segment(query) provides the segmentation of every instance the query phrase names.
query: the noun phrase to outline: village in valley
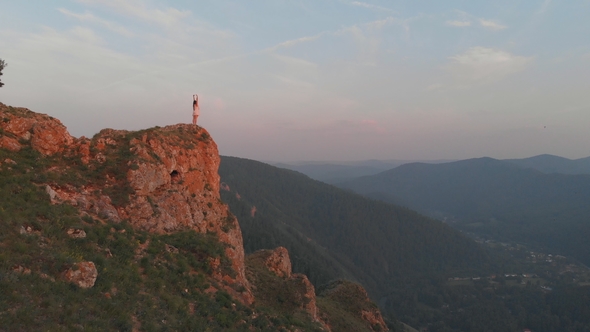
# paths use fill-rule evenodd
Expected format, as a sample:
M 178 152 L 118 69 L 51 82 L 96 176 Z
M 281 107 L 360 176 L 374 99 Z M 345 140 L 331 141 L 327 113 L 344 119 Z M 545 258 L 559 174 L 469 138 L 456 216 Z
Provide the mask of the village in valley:
M 500 273 L 483 276 L 455 276 L 447 278 L 449 285 L 464 285 L 487 284 L 488 287 L 495 288 L 499 286 L 532 286 L 537 287 L 546 292 L 551 292 L 556 286 L 565 285 L 569 285 L 586 286 L 590 285 L 590 268 L 574 259 L 565 256 L 535 251 L 521 244 L 514 244 L 476 238 L 476 242 L 486 245 L 492 250 L 497 251 L 502 251 L 519 262 L 518 271 L 503 271 Z

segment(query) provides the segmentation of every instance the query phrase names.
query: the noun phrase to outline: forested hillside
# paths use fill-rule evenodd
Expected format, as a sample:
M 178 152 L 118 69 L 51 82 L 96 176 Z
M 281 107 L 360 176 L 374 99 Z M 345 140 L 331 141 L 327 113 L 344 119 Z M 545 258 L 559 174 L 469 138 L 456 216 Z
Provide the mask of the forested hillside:
M 444 218 L 456 227 L 484 236 L 528 244 L 541 249 L 577 258 L 590 265 L 590 243 L 586 240 L 590 230 L 590 175 L 545 174 L 539 171 L 520 167 L 510 163 L 489 158 L 481 158 L 437 165 L 416 163 L 404 165 L 377 175 L 359 178 L 341 186 L 372 197 L 409 206 L 429 215 Z
M 367 199 L 311 179 L 302 174 L 250 160 L 223 156 L 219 171 L 223 182 L 222 198 L 237 216 L 243 231 L 246 251 L 283 245 L 289 249 L 295 271 L 307 273 L 321 293 L 324 281 L 335 278 L 346 278 L 361 282 L 378 302 L 384 315 L 388 316 L 392 327 L 399 329 L 396 318 L 418 329 L 440 332 L 489 331 L 521 331 L 526 328 L 539 332 L 576 331 L 590 331 L 590 322 L 585 313 L 590 312 L 590 303 L 584 302 L 590 295 L 590 271 L 565 258 L 540 260 L 547 255 L 531 251 L 525 247 L 500 243 L 486 243 L 484 248 L 440 222 L 426 218 L 410 210 Z M 540 261 L 530 261 L 533 255 Z
M 411 210 L 364 198 L 360 196 L 308 178 L 304 175 L 250 160 L 231 157 L 222 157 L 220 172 L 221 180 L 228 185 L 232 193 L 238 193 L 241 201 L 257 208 L 254 217 L 249 213 L 239 212 L 244 234 L 248 233 L 259 216 L 269 219 L 274 223 L 286 224 L 307 237 L 308 242 L 316 243 L 329 250 L 335 255 L 345 257 L 344 264 L 350 264 L 365 271 L 367 278 L 381 290 L 383 282 L 388 278 L 403 280 L 415 278 L 426 273 L 454 272 L 468 268 L 479 268 L 489 263 L 488 254 L 477 244 L 441 222 L 427 218 Z M 246 236 L 246 249 L 252 250 L 265 244 L 251 243 L 250 237 Z M 223 199 L 235 196 L 225 193 Z
M 423 285 L 443 284 L 448 277 L 455 275 L 469 275 L 483 271 L 491 271 L 493 263 L 485 249 L 441 222 L 424 217 L 408 209 L 370 200 L 309 178 L 299 173 L 278 168 L 255 161 L 231 157 L 222 157 L 219 173 L 227 191 L 222 191 L 222 198 L 238 218 L 243 232 L 246 252 L 283 245 L 291 252 L 294 270 L 306 273 L 317 286 L 331 279 L 344 277 L 361 282 L 369 291 L 374 299 L 389 307 L 389 317 L 394 317 L 394 309 L 404 306 L 415 308 L 419 303 L 400 302 L 401 293 L 410 294 Z M 396 303 L 387 304 L 389 298 L 396 298 Z

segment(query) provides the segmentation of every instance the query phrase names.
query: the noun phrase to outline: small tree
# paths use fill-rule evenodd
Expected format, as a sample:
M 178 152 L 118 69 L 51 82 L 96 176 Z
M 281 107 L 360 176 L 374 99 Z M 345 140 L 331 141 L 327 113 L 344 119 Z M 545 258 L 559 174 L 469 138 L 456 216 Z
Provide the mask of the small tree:
M 3 69 L 7 66 L 7 64 L 4 60 L 0 59 L 0 76 L 2 76 L 3 72 L 2 74 Z M 5 84 L 0 81 L 0 87 L 1 87 Z

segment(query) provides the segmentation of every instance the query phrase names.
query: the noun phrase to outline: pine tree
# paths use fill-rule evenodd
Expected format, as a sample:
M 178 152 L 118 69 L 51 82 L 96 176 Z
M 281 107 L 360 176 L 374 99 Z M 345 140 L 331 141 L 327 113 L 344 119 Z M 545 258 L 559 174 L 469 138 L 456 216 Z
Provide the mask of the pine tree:
M 2 74 L 3 69 L 7 66 L 7 64 L 4 60 L 0 59 L 0 76 L 2 76 L 3 72 Z M 0 81 L 0 87 L 1 87 L 5 84 Z

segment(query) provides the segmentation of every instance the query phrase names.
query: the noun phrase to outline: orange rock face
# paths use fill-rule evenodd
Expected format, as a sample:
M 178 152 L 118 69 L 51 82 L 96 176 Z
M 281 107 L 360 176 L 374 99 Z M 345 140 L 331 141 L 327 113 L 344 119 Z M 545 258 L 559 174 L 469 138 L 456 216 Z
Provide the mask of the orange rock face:
M 73 137 L 69 135 L 65 126 L 64 126 L 56 119 L 44 119 L 44 121 L 40 121 L 34 124 L 32 128 L 32 133 L 31 144 L 33 148 L 45 155 L 52 155 L 63 151 L 71 145 L 74 141 Z
M 168 233 L 192 229 L 200 233 L 215 232 L 221 241 L 227 245 L 226 252 L 236 276 L 220 275 L 220 280 L 230 293 L 247 305 L 253 302 L 250 286 L 245 274 L 244 253 L 241 231 L 237 220 L 220 200 L 220 178 L 218 174 L 220 159 L 216 145 L 206 130 L 198 126 L 181 124 L 135 132 L 107 129 L 103 130 L 92 139 L 83 138 L 73 139 L 59 120 L 21 108 L 13 108 L 0 103 L 0 148 L 16 151 L 26 144 L 45 155 L 61 154 L 70 158 L 77 158 L 91 170 L 108 169 L 95 176 L 92 183 L 80 183 L 64 186 L 48 185 L 46 189 L 53 203 L 68 202 L 84 212 L 101 219 L 109 219 L 113 221 L 128 220 L 134 227 L 156 233 Z
M 63 275 L 64 279 L 69 282 L 73 283 L 82 288 L 90 288 L 94 286 L 98 273 L 94 263 L 92 262 L 82 262 L 76 263 L 73 267 L 65 271 Z
M 23 108 L 12 108 L 0 103 L 0 115 L 2 119 L 0 123 L 3 133 L 2 142 L 6 142 L 6 138 L 13 139 L 12 147 L 17 147 L 14 143 L 18 144 L 18 138 L 30 142 L 33 148 L 45 155 L 52 155 L 65 150 L 74 143 L 74 139 L 67 131 L 66 127 L 58 120 L 46 115 L 35 113 Z M 10 149 L 4 144 L 0 143 L 0 147 L 4 147 Z
M 302 274 L 294 274 L 289 278 L 296 282 L 300 283 L 304 290 L 300 295 L 301 297 L 302 308 L 309 313 L 314 321 L 318 321 L 318 311 L 316 302 L 316 298 L 315 289 L 313 285 L 309 280 L 306 275 Z
M 134 226 L 153 232 L 166 233 L 189 229 L 202 233 L 215 232 L 221 241 L 229 245 L 226 250 L 226 254 L 232 263 L 232 268 L 238 273 L 235 278 L 222 277 L 227 282 L 233 284 L 232 289 L 244 289 L 243 294 L 233 294 L 250 304 L 253 300 L 245 273 L 243 244 L 241 231 L 237 219 L 232 215 L 227 206 L 221 202 L 219 192 L 220 178 L 217 172 L 220 160 L 216 144 L 205 129 L 190 125 L 173 125 L 131 139 L 129 149 L 134 155 L 132 162 L 135 166 L 128 171 L 127 180 L 135 194 L 131 195 L 129 204 L 119 210 L 120 217 L 129 219 Z
M 290 259 L 289 254 L 286 248 L 282 247 L 278 247 L 273 250 L 263 250 L 259 252 L 263 256 L 265 266 L 272 272 L 278 276 L 287 278 L 291 277 L 292 267 Z
M 15 152 L 19 151 L 21 148 L 21 146 L 17 140 L 13 138 L 5 136 L 1 136 L 3 137 L 0 137 L 0 148 L 2 148 Z

